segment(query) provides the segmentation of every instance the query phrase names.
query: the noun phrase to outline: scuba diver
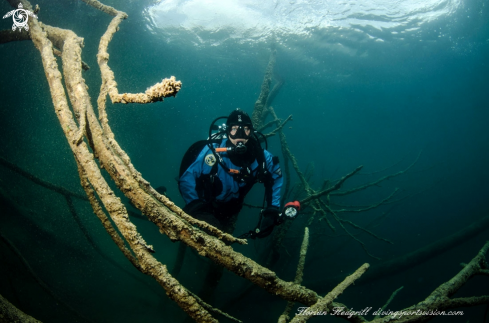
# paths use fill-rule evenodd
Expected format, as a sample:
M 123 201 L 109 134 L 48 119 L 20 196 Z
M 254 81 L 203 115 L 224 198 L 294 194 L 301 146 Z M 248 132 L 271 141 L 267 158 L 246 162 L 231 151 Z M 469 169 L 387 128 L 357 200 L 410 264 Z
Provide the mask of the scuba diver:
M 255 229 L 243 234 L 239 238 L 265 238 L 273 231 L 275 225 L 282 223 L 285 217 L 294 218 L 300 209 L 300 205 L 297 201 L 286 204 L 284 210 L 280 213 L 280 193 L 283 180 L 278 158 L 261 147 L 258 135 L 266 142 L 265 137 L 254 129 L 250 118 L 247 113 L 237 108 L 227 117 L 219 117 L 212 122 L 209 132 L 209 138 L 195 143 L 190 147 L 184 156 L 180 167 L 179 188 L 181 194 L 186 203 L 183 211 L 197 219 L 202 220 L 229 234 L 233 233 L 238 215 L 243 205 L 244 198 L 257 181 L 265 185 L 264 207 L 261 212 L 259 222 Z M 206 301 L 210 301 L 223 273 L 223 267 L 212 262 L 207 273 L 199 296 Z M 226 123 L 218 127 L 213 125 L 220 119 L 227 119 Z M 185 250 L 183 244 L 183 249 L 179 247 L 179 254 Z
M 266 142 L 265 137 L 254 129 L 250 118 L 247 113 L 240 109 L 236 109 L 227 118 L 226 123 L 219 127 L 214 126 L 215 122 L 223 117 L 215 119 L 211 126 L 208 140 L 199 141 L 190 147 L 184 157 L 180 168 L 179 189 L 186 205 L 183 209 L 186 213 L 200 220 L 205 221 L 223 231 L 232 234 L 234 230 L 237 217 L 243 205 L 244 198 L 256 182 L 264 183 L 266 207 L 262 210 L 257 228 L 241 236 L 245 238 L 262 238 L 268 236 L 273 230 L 274 226 L 281 223 L 284 216 L 280 211 L 280 192 L 283 180 L 278 158 L 261 147 L 258 135 L 261 135 Z M 220 130 L 213 134 L 212 130 Z

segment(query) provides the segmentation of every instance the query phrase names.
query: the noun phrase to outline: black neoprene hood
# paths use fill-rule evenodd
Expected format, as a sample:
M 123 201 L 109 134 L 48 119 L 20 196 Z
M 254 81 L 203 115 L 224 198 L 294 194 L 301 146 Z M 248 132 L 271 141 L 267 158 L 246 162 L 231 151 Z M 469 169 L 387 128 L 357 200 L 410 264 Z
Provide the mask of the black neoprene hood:
M 229 116 L 226 123 L 228 127 L 235 125 L 248 126 L 252 127 L 252 124 L 251 119 L 247 113 L 242 110 L 238 108 L 238 109 L 234 110 Z

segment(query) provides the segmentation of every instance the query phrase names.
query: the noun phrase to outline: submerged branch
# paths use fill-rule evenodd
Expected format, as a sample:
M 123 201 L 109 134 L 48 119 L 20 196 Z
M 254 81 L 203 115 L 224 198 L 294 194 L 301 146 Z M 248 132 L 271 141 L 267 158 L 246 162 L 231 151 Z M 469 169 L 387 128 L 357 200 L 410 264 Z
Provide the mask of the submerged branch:
M 294 283 L 299 284 L 302 282 L 304 268 L 305 262 L 305 258 L 307 254 L 309 243 L 309 231 L 308 227 L 305 227 L 303 241 L 300 249 L 299 260 L 294 281 Z M 290 313 L 295 303 L 290 301 L 289 301 L 283 313 L 279 318 L 278 323 L 286 323 L 289 318 Z
M 301 323 L 305 322 L 312 317 L 315 316 L 315 313 L 320 313 L 327 312 L 330 305 L 343 291 L 361 277 L 365 271 L 369 268 L 369 264 L 366 263 L 359 268 L 351 275 L 347 277 L 337 286 L 329 293 L 324 297 L 318 300 L 318 302 L 313 305 L 300 314 L 295 316 L 291 323 Z
M 35 280 L 39 286 L 51 296 L 57 302 L 63 306 L 71 312 L 76 316 L 88 322 L 92 322 L 92 321 L 80 313 L 70 305 L 63 300 L 63 298 L 54 293 L 49 287 L 35 272 L 32 268 L 27 260 L 23 257 L 21 253 L 13 243 L 6 237 L 0 231 L 0 238 L 16 256 L 20 259 L 22 263 L 29 273 Z M 0 315 L 0 319 L 2 318 Z
M 268 112 L 267 109 L 267 101 L 269 96 L 270 90 L 271 81 L 273 76 L 273 69 L 275 64 L 276 58 L 276 51 L 272 50 L 267 68 L 265 72 L 264 78 L 261 87 L 261 91 L 259 97 L 255 103 L 253 111 L 251 118 L 252 119 L 252 123 L 256 129 L 262 128 L 262 124 L 264 121 Z
M 289 115 L 287 119 L 283 122 L 275 129 L 271 132 L 263 135 L 267 138 L 273 136 L 278 132 L 280 131 L 280 133 L 282 129 L 288 121 L 292 120 L 292 115 Z
M 378 185 L 380 183 L 391 178 L 401 175 L 405 173 L 415 165 L 419 159 L 421 154 L 421 152 L 420 151 L 417 157 L 414 162 L 407 167 L 407 168 L 396 173 L 387 175 L 382 177 L 377 180 L 357 187 L 346 191 L 338 191 L 331 194 L 339 196 L 351 194 L 368 188 L 372 186 Z
M 354 175 L 361 170 L 363 166 L 359 166 L 353 171 L 343 177 L 332 186 L 331 187 L 316 193 L 312 194 L 306 198 L 300 201 L 301 204 L 309 202 L 310 200 L 318 198 L 324 195 L 330 194 L 334 191 L 338 190 L 345 181 L 349 178 Z
M 23 312 L 17 308 L 1 295 L 0 296 L 0 316 L 3 322 L 11 322 L 34 323 L 43 323 Z
M 8 161 L 2 157 L 0 157 L 0 164 L 17 173 L 31 181 L 41 186 L 69 197 L 75 197 L 79 199 L 87 201 L 87 197 L 83 195 L 78 193 L 72 192 L 62 187 L 53 184 L 39 178 L 28 172 L 24 170 L 18 166 Z

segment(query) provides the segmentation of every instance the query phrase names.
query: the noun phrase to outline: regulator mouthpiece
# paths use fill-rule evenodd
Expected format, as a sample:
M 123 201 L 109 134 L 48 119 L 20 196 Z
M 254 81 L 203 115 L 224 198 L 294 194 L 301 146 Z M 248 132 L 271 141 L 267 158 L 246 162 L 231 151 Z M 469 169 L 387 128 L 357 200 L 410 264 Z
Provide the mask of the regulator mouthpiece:
M 247 148 L 245 144 L 241 141 L 237 143 L 235 148 L 235 152 L 236 154 L 240 154 L 241 155 L 246 153 L 247 152 Z

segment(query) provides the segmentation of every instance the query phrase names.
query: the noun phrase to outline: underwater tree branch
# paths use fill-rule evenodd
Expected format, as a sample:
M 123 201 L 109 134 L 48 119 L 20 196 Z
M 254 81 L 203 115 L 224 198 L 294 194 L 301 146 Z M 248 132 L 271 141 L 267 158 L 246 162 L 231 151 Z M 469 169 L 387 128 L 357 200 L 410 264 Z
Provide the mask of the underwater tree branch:
M 47 79 L 50 86 L 51 94 L 57 115 L 69 144 L 78 162 L 84 170 L 88 178 L 118 227 L 137 256 L 141 266 L 142 271 L 154 277 L 165 289 L 168 295 L 178 303 L 189 315 L 203 322 L 214 322 L 214 319 L 187 294 L 178 282 L 169 275 L 165 267 L 158 262 L 150 255 L 151 247 L 147 245 L 137 231 L 135 227 L 128 219 L 127 211 L 118 198 L 114 194 L 101 175 L 100 170 L 95 162 L 84 141 L 73 140 L 78 136 L 78 130 L 68 106 L 61 81 L 61 77 L 52 50 L 52 45 L 41 29 L 36 19 L 29 20 L 31 38 L 36 47 L 40 52 Z M 77 74 L 81 73 L 76 67 L 79 60 L 75 59 L 71 62 L 64 62 L 64 66 L 74 66 L 73 70 L 64 70 L 68 82 L 75 80 L 82 80 L 80 75 L 68 75 L 72 73 Z M 65 41 L 65 45 L 70 43 L 69 55 L 63 55 L 63 59 L 68 59 L 79 56 L 81 49 L 75 38 L 70 41 Z M 83 95 L 88 98 L 83 80 L 76 88 L 77 91 L 72 91 L 73 96 Z M 29 8 L 30 4 L 26 1 L 22 1 L 27 4 L 23 7 Z M 87 105 L 89 100 L 84 101 Z
M 81 166 L 77 163 L 80 179 L 81 185 L 85 191 L 87 195 L 95 215 L 98 217 L 105 229 L 111 238 L 120 250 L 136 269 L 140 270 L 140 266 L 138 260 L 134 255 L 132 251 L 127 248 L 123 239 L 118 233 L 113 226 L 109 219 L 104 212 L 102 208 L 95 195 L 95 193 L 90 185 L 89 181 L 86 174 Z
M 357 208 L 345 209 L 347 208 L 339 209 L 335 209 L 336 214 L 337 213 L 358 213 L 367 211 L 378 207 L 384 204 L 387 204 L 388 200 L 389 202 L 399 190 L 399 188 L 395 188 L 395 190 L 387 197 L 377 203 L 371 205 L 366 207 L 361 208 Z
M 127 173 L 127 169 L 121 168 L 117 164 L 112 161 L 110 155 L 105 153 L 102 144 L 96 142 L 101 135 L 92 131 L 95 147 L 100 145 L 101 149 L 98 154 L 102 163 L 116 183 L 130 200 L 147 215 L 159 226 L 161 230 L 169 235 L 172 240 L 181 240 L 198 251 L 201 255 L 206 256 L 224 266 L 228 269 L 250 280 L 270 292 L 272 292 L 286 299 L 298 300 L 305 303 L 309 303 L 317 298 L 317 294 L 300 286 L 284 282 L 277 278 L 275 274 L 267 269 L 260 266 L 251 260 L 235 252 L 221 241 L 209 236 L 201 231 L 196 231 L 183 222 L 182 220 L 167 209 L 160 207 L 151 197 L 145 198 L 140 195 L 145 193 L 137 183 L 131 184 L 133 178 Z M 120 173 L 128 175 L 122 177 L 125 182 L 120 182 Z M 89 112 L 89 119 L 92 126 L 92 112 Z M 176 208 L 175 210 L 184 214 L 180 209 Z M 115 172 L 115 169 L 120 169 L 120 172 Z M 129 160 L 124 160 L 127 165 Z M 95 131 L 99 131 L 95 126 Z M 99 96 L 99 105 L 101 101 Z M 161 215 L 165 215 L 164 219 Z
M 259 128 L 256 128 L 257 131 L 261 132 L 265 129 L 266 129 L 271 126 L 273 125 L 280 124 L 280 120 L 279 119 L 275 119 L 271 121 L 270 121 L 267 123 L 263 125 Z M 270 107 L 270 108 L 274 109 L 271 107 Z
M 270 91 L 270 87 L 273 74 L 273 69 L 275 64 L 276 58 L 276 50 L 272 50 L 269 58 L 269 62 L 263 80 L 259 97 L 255 103 L 253 111 L 251 118 L 253 126 L 258 129 L 262 128 L 262 124 L 266 118 L 268 112 L 267 106 L 267 102 Z
M 200 297 L 195 294 L 187 289 L 187 292 L 191 295 L 196 299 L 198 303 L 208 310 L 212 312 L 216 313 L 225 317 L 235 322 L 242 323 L 242 321 L 218 309 L 213 307 L 207 303 L 203 301 Z
M 85 72 L 86 71 L 90 69 L 90 66 L 86 63 L 83 61 L 81 62 L 82 66 L 82 68 Z M 56 56 L 61 57 L 62 57 L 62 52 L 59 50 L 55 48 L 53 48 L 53 52 Z
M 72 192 L 62 187 L 53 184 L 39 178 L 28 172 L 16 165 L 8 161 L 0 156 L 0 164 L 17 173 L 31 181 L 41 186 L 56 192 L 64 196 L 76 197 L 77 199 L 88 201 L 87 197 L 83 195 L 78 193 Z
M 338 195 L 336 196 L 346 195 L 363 190 L 369 187 L 377 185 L 382 182 L 388 179 L 401 175 L 405 173 L 415 165 L 419 159 L 421 154 L 421 150 L 414 162 L 410 164 L 407 168 L 398 172 L 384 176 L 375 181 L 365 184 L 349 190 L 332 192 L 331 195 Z
M 329 209 L 329 211 L 333 216 L 333 217 L 338 223 L 343 230 L 352 238 L 360 244 L 366 253 L 366 254 L 375 259 L 380 260 L 380 258 L 373 255 L 369 252 L 364 242 L 363 242 L 354 235 L 348 231 L 344 225 L 343 226 L 343 221 L 337 216 L 335 212 L 330 209 L 324 202 L 320 201 L 321 205 L 325 208 Z M 367 229 L 366 232 L 370 232 Z
M 102 85 L 98 102 L 100 122 L 91 105 L 85 83 L 81 75 L 81 48 L 83 40 L 72 33 L 53 27 L 42 25 L 35 19 L 29 20 L 30 35 L 35 46 L 40 52 L 44 69 L 49 85 L 54 107 L 63 131 L 70 147 L 80 168 L 80 178 L 85 189 L 89 188 L 87 195 L 92 196 L 91 202 L 96 202 L 98 197 L 131 249 L 133 258 L 142 272 L 151 276 L 165 289 L 169 297 L 194 319 L 200 322 L 212 322 L 216 321 L 191 293 L 169 274 L 165 266 L 156 260 L 151 254 L 154 250 L 147 244 L 129 219 L 127 210 L 102 176 L 101 169 L 105 169 L 117 186 L 131 201 L 140 210 L 174 241 L 181 241 L 196 250 L 199 254 L 208 258 L 270 292 L 290 301 L 298 301 L 307 305 L 315 304 L 326 309 L 332 302 L 350 283 L 344 282 L 322 299 L 313 291 L 298 284 L 284 281 L 278 278 L 275 273 L 238 253 L 221 240 L 240 243 L 244 242 L 190 217 L 165 197 L 155 191 L 134 167 L 126 153 L 119 147 L 109 126 L 105 109 L 105 103 L 107 95 L 115 102 L 139 102 L 146 103 L 158 101 L 167 96 L 174 96 L 181 86 L 174 78 L 156 85 L 144 93 L 134 95 L 118 93 L 113 73 L 108 66 L 107 46 L 121 21 L 127 18 L 126 14 L 92 0 L 85 0 L 90 4 L 115 16 L 100 42 L 98 59 L 102 74 Z M 68 105 L 51 41 L 62 42 L 62 57 L 66 88 L 72 104 L 74 116 Z M 304 178 L 303 184 L 308 194 L 320 194 L 313 191 Z M 194 227 L 195 224 L 210 231 L 212 236 Z M 266 107 L 266 99 L 261 98 L 259 104 L 262 108 Z M 103 208 L 99 205 L 93 208 L 96 213 Z M 30 8 L 30 4 L 24 0 L 24 8 Z M 265 81 L 262 87 L 263 93 L 267 93 Z M 263 117 L 267 111 L 263 108 L 260 113 Z M 86 141 L 90 142 L 93 153 L 89 149 Z M 291 158 L 292 163 L 297 167 L 297 162 Z M 94 158 L 98 158 L 100 166 L 96 162 Z M 318 196 L 314 196 L 314 200 L 318 201 Z M 8 1 L 12 3 L 19 3 L 13 0 Z M 61 40 L 56 40 L 58 33 Z
M 322 200 L 319 200 L 319 202 L 324 209 L 328 210 L 329 214 L 330 212 L 340 224 L 343 229 L 346 230 L 342 223 L 348 224 L 359 230 L 363 231 L 367 233 L 375 238 L 393 245 L 393 242 L 377 235 L 372 232 L 371 231 L 356 224 L 351 221 L 342 218 L 336 213 L 343 212 L 347 212 L 349 211 L 344 209 L 340 210 L 334 210 Z M 393 196 L 397 190 L 397 188 L 390 196 L 378 203 L 366 208 L 362 209 L 352 210 L 357 212 L 361 212 L 361 210 L 367 210 L 378 207 Z M 348 235 L 358 242 L 360 242 L 365 250 L 366 246 L 359 240 L 352 234 L 350 232 L 346 231 Z M 327 220 L 326 216 L 322 216 L 319 220 L 325 219 Z
M 18 41 L 31 40 L 28 32 L 23 29 L 17 30 L 19 31 L 14 31 L 10 29 L 11 30 L 0 30 L 0 44 L 6 43 L 14 41 Z
M 200 255 L 205 256 L 223 265 L 228 269 L 248 279 L 269 291 L 279 295 L 284 298 L 299 299 L 304 302 L 309 302 L 317 297 L 315 293 L 306 289 L 301 286 L 294 286 L 289 283 L 286 283 L 277 278 L 274 273 L 235 252 L 221 241 L 209 236 L 201 231 L 196 231 L 186 224 L 172 213 L 158 205 L 152 200 L 148 198 L 138 199 L 136 194 L 141 194 L 145 192 L 139 190 L 138 185 L 128 185 L 132 180 L 132 176 L 124 176 L 126 183 L 122 184 L 117 177 L 112 174 L 113 179 L 134 204 L 142 209 L 143 213 L 147 214 L 160 228 L 163 232 L 167 233 L 172 240 L 181 240 L 198 251 Z M 110 165 L 110 167 L 105 167 L 111 174 L 112 166 L 117 167 L 119 166 L 110 162 L 110 159 L 105 160 L 106 155 L 98 155 L 104 165 Z M 95 146 L 97 146 L 96 140 L 94 139 Z M 94 138 L 100 136 L 94 134 Z M 183 213 L 179 208 L 179 213 Z M 160 217 L 164 214 L 165 218 Z
M 384 311 L 389 305 L 395 297 L 404 287 L 405 286 L 401 286 L 401 287 L 395 290 L 391 295 L 387 301 L 380 309 L 380 311 Z M 381 315 L 380 314 L 373 317 L 376 319 L 381 317 Z
M 111 95 L 112 103 L 141 103 L 141 104 L 161 101 L 165 98 L 172 96 L 176 96 L 176 94 L 180 89 L 181 85 L 181 81 L 176 81 L 175 77 L 172 76 L 171 78 L 164 78 L 161 82 L 154 85 L 149 88 L 143 93 L 131 94 L 133 93 L 127 93 L 119 94 L 114 91 L 109 92 Z
M 279 250 L 283 239 L 286 235 L 289 229 L 293 222 L 291 219 L 287 219 L 284 223 L 275 230 L 272 237 L 272 247 L 267 258 L 266 265 L 268 267 L 278 260 L 279 256 Z M 290 178 L 290 171 L 289 158 L 287 154 L 288 146 L 285 135 L 282 129 L 279 129 L 279 135 L 283 159 L 285 180 L 285 187 L 284 192 L 281 199 L 281 205 L 285 205 L 285 200 L 289 194 L 291 181 Z M 275 122 L 279 123 L 279 120 L 272 106 L 269 109 L 272 116 Z
M 294 281 L 297 284 L 301 284 L 302 282 L 305 260 L 309 244 L 309 231 L 308 227 L 305 227 L 303 241 L 300 249 L 299 260 Z M 280 316 L 277 323 L 285 323 L 288 321 L 290 313 L 295 303 L 295 302 L 288 301 L 285 310 Z
M 269 93 L 268 97 L 267 98 L 266 105 L 269 113 L 270 111 L 271 113 L 270 107 L 272 104 L 275 98 L 278 94 L 284 82 L 283 78 L 278 75 L 275 72 L 274 74 L 274 78 L 276 81 L 275 85 Z
M 323 215 L 319 218 L 319 222 L 320 221 L 324 220 L 332 231 L 336 231 L 336 229 L 333 225 L 329 220 L 327 216 L 329 210 L 329 213 L 333 214 L 332 210 L 329 209 L 329 207 L 325 207 L 325 204 L 319 199 L 313 200 L 313 204 L 309 205 L 313 208 L 314 212 L 313 214 L 308 220 L 307 225 L 309 225 L 310 226 L 313 222 L 315 213 L 319 213 Z
M 15 41 L 31 40 L 29 33 L 29 32 L 22 29 L 21 29 L 17 31 L 7 30 L 0 30 L 0 44 Z M 53 48 L 53 53 L 57 56 L 61 57 L 62 54 L 60 50 Z M 85 71 L 90 69 L 89 65 L 83 61 L 82 62 L 82 67 Z
M 299 301 L 305 304 L 315 303 L 318 298 L 316 293 L 299 285 L 282 281 L 271 271 L 260 266 L 251 260 L 238 253 L 218 239 L 194 228 L 182 218 L 185 214 L 177 207 L 172 208 L 181 214 L 178 215 L 165 206 L 168 202 L 157 195 L 151 193 L 149 183 L 138 177 L 132 177 L 136 169 L 128 169 L 129 160 L 119 151 L 113 151 L 114 140 L 104 134 L 91 105 L 84 81 L 81 77 L 81 41 L 72 33 L 64 33 L 63 47 L 64 72 L 70 99 L 83 101 L 84 107 L 73 107 L 80 117 L 79 121 L 82 126 L 81 118 L 86 114 L 88 132 L 79 129 L 69 108 L 61 80 L 61 75 L 54 57 L 52 45 L 36 19 L 29 20 L 31 37 L 35 46 L 40 52 L 54 107 L 63 131 L 79 165 L 105 208 L 133 251 L 138 260 L 142 272 L 154 277 L 165 289 L 169 297 L 198 322 L 211 322 L 215 321 L 203 307 L 172 277 L 168 273 L 165 266 L 160 263 L 151 255 L 152 249 L 139 234 L 136 228 L 129 220 L 127 210 L 108 185 L 87 146 L 85 140 L 79 140 L 80 133 L 86 136 L 90 135 L 90 140 L 101 167 L 106 169 L 116 184 L 129 199 L 159 226 L 161 231 L 167 234 L 173 240 L 180 240 L 197 250 L 200 254 L 209 258 L 267 290 L 287 300 Z M 118 13 L 115 19 L 120 19 L 126 15 Z M 25 8 L 31 8 L 27 1 L 23 1 Z M 107 87 L 106 81 L 101 87 Z
M 360 279 L 358 283 L 370 282 L 380 278 L 384 278 L 394 274 L 396 274 L 420 264 L 428 260 L 431 260 L 458 245 L 474 237 L 478 234 L 489 228 L 489 216 L 485 217 L 472 223 L 466 227 L 446 237 L 401 256 L 372 266 L 370 270 Z M 342 276 L 336 276 L 323 279 L 315 280 L 311 283 L 316 286 L 327 286 L 342 278 Z M 482 274 L 482 270 L 476 274 Z M 322 288 L 318 287 L 319 291 Z
M 91 6 L 99 10 L 112 16 L 116 16 L 119 12 L 119 11 L 112 7 L 107 5 L 103 4 L 96 0 L 80 0 Z
M 63 300 L 63 298 L 54 293 L 44 281 L 37 275 L 28 262 L 14 244 L 6 237 L 0 231 L 0 238 L 14 253 L 20 260 L 29 273 L 35 280 L 40 287 L 44 290 L 57 302 L 62 305 L 67 309 L 78 317 L 86 321 L 91 322 L 92 321 L 79 312 L 70 305 Z M 2 318 L 1 314 L 3 313 L 0 308 L 0 320 Z
M 108 60 L 109 56 L 107 52 L 108 44 L 117 30 L 120 22 L 128 16 L 124 13 L 119 13 L 112 20 L 106 32 L 101 38 L 99 46 L 98 61 L 102 74 L 102 84 L 99 96 L 97 100 L 99 115 L 98 119 L 90 106 L 89 118 L 91 122 L 92 135 L 95 145 L 100 148 L 100 159 L 104 160 L 104 164 L 114 166 L 106 168 L 116 183 L 120 182 L 119 186 L 123 192 L 128 193 L 137 191 L 139 199 L 128 196 L 133 204 L 141 210 L 143 205 L 151 200 L 156 203 L 148 208 L 158 207 L 162 204 L 174 214 L 183 219 L 192 225 L 196 225 L 218 237 L 233 243 L 247 244 L 246 240 L 242 239 L 238 239 L 210 225 L 204 221 L 200 221 L 186 214 L 177 206 L 165 196 L 158 193 L 141 175 L 134 167 L 125 151 L 119 146 L 109 125 L 106 110 L 106 96 L 112 92 L 117 93 L 115 78 L 114 74 L 108 64 Z M 128 180 L 137 182 L 130 186 L 123 183 Z M 120 174 L 125 174 L 125 180 L 119 181 Z M 102 126 L 100 130 L 99 120 Z
M 364 166 L 358 166 L 355 170 L 349 173 L 344 176 L 332 186 L 316 193 L 311 194 L 306 198 L 300 201 L 301 205 L 303 203 L 309 202 L 310 200 L 318 198 L 324 195 L 328 195 L 334 191 L 338 190 L 345 181 L 360 171 L 363 167 Z
M 408 314 L 398 318 L 391 315 L 372 320 L 372 323 L 386 322 L 386 321 L 398 323 L 405 322 L 412 322 L 427 321 L 435 316 L 427 316 L 416 314 L 416 312 L 435 311 L 441 311 L 461 307 L 475 306 L 483 304 L 489 304 L 489 295 L 473 297 L 449 299 L 472 277 L 478 274 L 481 270 L 486 269 L 487 264 L 485 260 L 485 255 L 489 248 L 489 240 L 471 261 L 460 272 L 447 282 L 444 283 L 437 288 L 424 300 L 415 305 L 402 310 Z
M 151 290 L 157 294 L 153 287 L 148 284 L 137 276 L 123 268 L 120 264 L 105 256 L 100 248 L 95 244 L 88 231 L 81 221 L 75 209 L 73 202 L 74 197 L 84 201 L 90 202 L 94 212 L 99 218 L 112 239 L 134 266 L 138 268 L 136 261 L 129 250 L 124 246 L 124 242 L 113 227 L 109 219 L 108 219 L 99 205 L 95 197 L 92 198 L 88 192 L 86 196 L 69 191 L 64 188 L 50 183 L 41 179 L 4 159 L 3 157 L 0 157 L 0 164 L 17 173 L 36 184 L 60 194 L 64 197 L 67 202 L 68 208 L 73 218 L 87 240 L 96 252 L 100 254 L 104 259 L 116 267 L 125 272 L 136 280 L 145 285 Z M 130 215 L 146 220 L 147 218 L 133 212 L 129 212 Z M 82 180 L 82 187 L 85 187 Z
M 0 314 L 3 322 L 11 322 L 34 323 L 43 323 L 39 321 L 20 310 L 12 304 L 6 299 L 0 294 Z
M 351 221 L 344 219 L 338 217 L 338 218 L 340 222 L 348 224 L 359 230 L 360 230 L 366 233 L 379 240 L 386 242 L 390 244 L 394 244 L 393 242 L 387 239 L 381 237 L 375 234 L 369 230 L 360 226 L 356 224 Z
M 255 108 L 253 112 L 254 119 L 253 120 L 254 124 L 257 124 L 259 129 L 263 129 L 274 123 L 278 125 L 277 129 L 264 136 L 269 136 L 274 135 L 277 131 L 279 132 L 285 167 L 286 179 L 285 191 L 282 198 L 282 204 L 287 196 L 290 188 L 290 174 L 288 164 L 289 158 L 300 179 L 304 190 L 309 197 L 299 202 L 303 205 L 314 199 L 313 205 L 311 205 L 315 211 L 313 215 L 308 221 L 308 225 L 313 221 L 315 212 L 319 212 L 323 215 L 321 219 L 325 220 L 329 227 L 334 231 L 334 227 L 327 217 L 326 209 L 322 208 L 326 205 L 320 204 L 320 197 L 328 194 L 333 191 L 338 190 L 347 179 L 359 172 L 362 166 L 360 166 L 352 172 L 346 175 L 331 187 L 327 189 L 323 189 L 319 192 L 315 192 L 310 186 L 305 174 L 300 171 L 296 158 L 291 152 L 287 144 L 285 136 L 282 129 L 286 122 L 293 117 L 291 115 L 282 123 L 272 107 L 268 107 L 268 111 L 272 114 L 273 120 L 265 124 L 266 114 L 261 110 L 263 106 L 255 104 Z M 278 253 L 282 240 L 291 224 L 286 222 L 278 228 L 272 237 L 273 241 L 273 247 L 267 261 L 267 266 L 271 263 L 272 259 L 278 259 Z M 265 95 L 269 95 L 267 84 L 269 85 L 271 81 L 271 75 L 275 62 L 275 52 L 272 52 L 265 74 L 261 92 L 258 101 L 263 102 Z M 368 251 L 364 243 L 359 240 L 348 232 L 344 226 L 340 223 L 341 227 L 351 236 L 362 245 L 367 254 L 373 257 Z M 275 96 L 280 87 L 274 92 Z M 324 181 L 324 187 L 328 181 Z M 279 82 L 281 87 L 283 82 Z M 333 211 L 328 208 L 331 213 Z M 338 222 L 341 219 L 337 218 Z
M 369 264 L 365 263 L 359 268 L 351 275 L 347 277 L 329 293 L 324 297 L 319 299 L 318 302 L 308 308 L 303 314 L 297 315 L 292 319 L 291 323 L 301 323 L 305 322 L 310 318 L 314 316 L 314 313 L 326 312 L 329 308 L 330 304 L 347 288 L 352 284 L 365 273 L 365 271 L 369 268 Z M 310 314 L 306 314 L 309 312 Z
M 101 93 L 107 91 L 113 103 L 149 103 L 161 101 L 166 97 L 175 96 L 181 87 L 181 82 L 176 80 L 174 76 L 165 79 L 149 88 L 143 93 L 132 94 L 128 93 L 119 94 L 114 74 L 111 70 L 108 65 L 109 54 L 107 52 L 108 45 L 116 31 L 118 31 L 120 22 L 127 18 L 127 14 L 118 10 L 117 13 L 109 25 L 106 31 L 100 40 L 99 49 L 97 56 L 97 60 L 102 74 L 102 79 L 103 81 Z M 88 0 L 83 1 L 90 2 L 99 3 L 98 1 Z M 107 123 L 102 120 L 102 124 Z
M 289 115 L 285 121 L 280 124 L 279 125 L 278 127 L 271 132 L 263 135 L 267 138 L 273 136 L 279 131 L 283 128 L 288 121 L 292 120 L 292 115 Z
M 450 299 L 449 297 L 453 295 L 472 277 L 479 274 L 483 271 L 487 269 L 487 263 L 485 255 L 489 249 L 489 242 L 487 242 L 478 253 L 467 266 L 466 264 L 463 269 L 451 279 L 438 287 L 424 300 L 417 304 L 396 312 L 403 312 L 403 317 L 391 315 L 380 317 L 376 317 L 372 320 L 368 321 L 362 316 L 357 314 L 350 317 L 342 316 L 340 317 L 351 322 L 361 323 L 365 322 L 378 323 L 382 323 L 389 322 L 394 323 L 417 322 L 425 322 L 430 320 L 436 318 L 436 315 L 423 315 L 422 312 L 437 311 L 441 311 L 463 307 L 467 307 L 476 306 L 484 304 L 489 304 L 489 295 L 474 297 L 467 297 Z M 342 304 L 334 304 L 335 307 L 343 307 L 347 312 L 347 308 Z M 391 297 L 395 296 L 396 292 L 400 290 L 399 288 Z M 331 306 L 327 309 L 331 310 Z
M 285 158 L 283 159 L 285 174 L 285 179 L 286 183 L 284 192 L 282 197 L 281 204 L 282 205 L 283 205 L 286 198 L 290 189 L 290 174 L 289 159 L 287 154 L 288 146 L 286 139 L 286 137 L 282 129 L 279 129 L 279 135 L 281 146 L 282 156 Z M 274 107 L 269 107 L 270 112 L 273 118 L 274 118 L 274 122 L 279 123 L 279 120 L 273 108 Z

